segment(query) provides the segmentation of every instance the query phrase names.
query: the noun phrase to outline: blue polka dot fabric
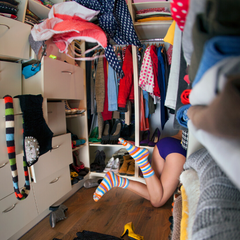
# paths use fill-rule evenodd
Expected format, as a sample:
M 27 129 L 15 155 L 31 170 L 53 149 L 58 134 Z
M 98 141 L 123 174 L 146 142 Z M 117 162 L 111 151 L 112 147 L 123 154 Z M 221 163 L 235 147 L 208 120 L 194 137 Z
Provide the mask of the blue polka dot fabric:
M 111 38 L 116 44 L 121 45 L 125 45 L 132 44 L 139 47 L 141 46 L 141 42 L 139 40 L 134 28 L 132 20 L 125 0 L 73 0 L 82 5 L 93 10 L 100 11 L 98 15 L 99 25 L 103 30 L 106 34 L 109 41 Z M 108 41 L 108 45 L 105 49 L 105 55 L 108 61 L 111 66 L 118 74 L 121 79 L 124 75 L 121 67 L 117 59 L 117 57 L 111 45 Z

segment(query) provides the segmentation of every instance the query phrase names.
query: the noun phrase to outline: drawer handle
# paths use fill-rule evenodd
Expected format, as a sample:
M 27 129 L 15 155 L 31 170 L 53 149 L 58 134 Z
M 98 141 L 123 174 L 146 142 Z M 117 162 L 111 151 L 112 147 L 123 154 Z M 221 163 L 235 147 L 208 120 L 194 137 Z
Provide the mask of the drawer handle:
M 15 207 L 17 204 L 18 203 L 14 203 L 13 205 L 3 211 L 3 213 L 6 213 L 10 211 L 15 208 Z
M 4 163 L 0 166 L 0 168 L 3 168 L 6 164 L 7 166 L 8 162 L 6 162 Z
M 61 178 L 59 177 L 56 178 L 49 183 L 50 184 L 52 184 L 56 182 Z
M 51 149 L 55 150 L 53 149 L 57 149 L 61 146 L 59 145 L 56 146 Z
M 4 24 L 0 24 L 1 25 L 7 27 L 9 30 L 10 28 L 8 25 Z
M 74 74 L 72 72 L 68 71 L 60 71 L 63 73 L 67 73 L 71 75 Z

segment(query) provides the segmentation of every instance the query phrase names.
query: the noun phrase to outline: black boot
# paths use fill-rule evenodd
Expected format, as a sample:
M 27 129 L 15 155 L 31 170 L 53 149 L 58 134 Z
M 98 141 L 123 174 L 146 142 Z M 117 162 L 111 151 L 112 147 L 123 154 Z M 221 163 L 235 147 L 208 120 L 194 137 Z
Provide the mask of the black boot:
M 118 142 L 118 140 L 120 136 L 122 125 L 121 121 L 120 119 L 116 119 L 110 135 L 110 144 L 117 144 Z
M 107 120 L 105 121 L 104 122 L 103 131 L 102 133 L 101 144 L 108 144 L 110 140 L 111 124 L 111 122 Z

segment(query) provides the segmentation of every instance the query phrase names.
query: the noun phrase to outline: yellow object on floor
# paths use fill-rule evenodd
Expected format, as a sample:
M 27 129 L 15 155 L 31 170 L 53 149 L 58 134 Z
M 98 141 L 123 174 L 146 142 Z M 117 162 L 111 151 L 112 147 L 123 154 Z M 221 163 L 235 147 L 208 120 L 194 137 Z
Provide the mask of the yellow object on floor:
M 139 235 L 139 234 L 134 233 L 134 227 L 132 222 L 127 223 L 124 227 L 124 231 L 122 235 L 120 236 L 122 237 L 127 233 L 129 238 L 132 240 L 144 240 L 144 237 Z

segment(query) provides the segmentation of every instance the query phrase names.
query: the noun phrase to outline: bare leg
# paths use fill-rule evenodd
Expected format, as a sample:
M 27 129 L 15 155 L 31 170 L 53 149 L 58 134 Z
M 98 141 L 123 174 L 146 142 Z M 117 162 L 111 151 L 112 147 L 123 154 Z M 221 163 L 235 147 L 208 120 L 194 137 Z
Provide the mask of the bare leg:
M 155 207 L 159 207 L 165 204 L 169 198 L 170 198 L 177 186 L 179 181 L 179 177 L 183 169 L 183 165 L 186 158 L 182 155 L 178 153 L 174 153 L 170 154 L 166 157 L 166 163 L 160 155 L 158 151 L 157 147 L 155 147 L 153 152 L 152 159 L 152 166 L 155 173 L 154 175 L 146 179 L 145 177 L 146 185 L 142 183 L 130 180 L 127 189 L 143 197 L 148 200 L 150 200 L 151 204 Z
M 152 158 L 152 166 L 150 167 L 149 163 L 145 157 L 145 164 L 140 163 L 143 167 L 147 165 L 149 166 L 151 174 L 152 175 L 145 177 L 146 184 L 141 183 L 136 181 L 129 180 L 116 175 L 112 172 L 108 172 L 100 185 L 97 189 L 94 194 L 94 200 L 97 201 L 108 191 L 113 187 L 120 187 L 125 188 L 137 194 L 150 201 L 154 207 L 159 207 L 165 204 L 170 197 L 173 193 L 177 186 L 179 181 L 179 177 L 183 169 L 183 165 L 186 158 L 182 155 L 178 153 L 172 153 L 167 156 L 165 161 L 160 155 L 157 147 L 155 147 L 153 151 Z M 134 149 L 141 152 L 136 155 L 142 157 L 146 150 L 142 150 L 134 146 Z M 140 166 L 141 170 L 143 168 Z M 144 172 L 148 172 L 148 170 Z

